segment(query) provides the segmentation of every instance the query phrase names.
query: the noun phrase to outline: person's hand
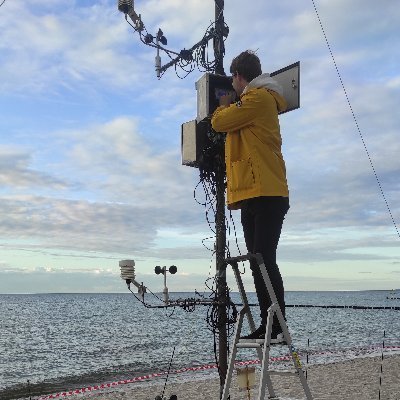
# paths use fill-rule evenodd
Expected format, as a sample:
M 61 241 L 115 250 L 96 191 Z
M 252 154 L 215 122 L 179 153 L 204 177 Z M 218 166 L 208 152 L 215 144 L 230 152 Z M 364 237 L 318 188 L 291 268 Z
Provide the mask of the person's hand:
M 229 106 L 234 100 L 232 94 L 233 93 L 228 93 L 230 94 L 225 94 L 219 98 L 219 105 L 222 106 Z

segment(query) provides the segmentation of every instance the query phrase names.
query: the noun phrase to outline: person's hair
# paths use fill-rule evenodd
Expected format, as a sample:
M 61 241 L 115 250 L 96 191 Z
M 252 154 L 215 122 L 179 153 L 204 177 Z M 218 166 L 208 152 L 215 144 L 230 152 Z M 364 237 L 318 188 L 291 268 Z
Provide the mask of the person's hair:
M 258 57 L 254 52 L 250 50 L 246 50 L 233 59 L 230 68 L 230 74 L 239 74 L 249 82 L 250 82 L 262 73 L 261 65 L 260 61 Z

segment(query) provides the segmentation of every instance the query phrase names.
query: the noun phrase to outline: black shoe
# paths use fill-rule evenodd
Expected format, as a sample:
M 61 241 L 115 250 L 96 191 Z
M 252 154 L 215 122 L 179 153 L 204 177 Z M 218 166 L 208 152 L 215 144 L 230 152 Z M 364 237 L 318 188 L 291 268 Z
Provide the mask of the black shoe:
M 271 338 L 271 344 L 287 344 L 282 331 L 280 327 L 276 327 L 274 326 L 272 327 Z M 266 329 L 265 325 L 261 325 L 257 330 L 246 336 L 240 337 L 240 339 L 251 340 L 259 339 L 260 340 L 264 340 L 265 338 Z
M 265 325 L 262 325 L 253 332 L 248 335 L 239 338 L 242 339 L 264 339 L 265 335 L 266 329 Z
M 285 339 L 282 331 L 277 333 L 272 332 L 271 337 L 271 344 L 287 344 L 286 340 Z
M 271 344 L 287 344 L 286 339 L 285 341 L 284 335 L 280 326 L 279 325 L 277 326 L 273 325 L 271 335 Z

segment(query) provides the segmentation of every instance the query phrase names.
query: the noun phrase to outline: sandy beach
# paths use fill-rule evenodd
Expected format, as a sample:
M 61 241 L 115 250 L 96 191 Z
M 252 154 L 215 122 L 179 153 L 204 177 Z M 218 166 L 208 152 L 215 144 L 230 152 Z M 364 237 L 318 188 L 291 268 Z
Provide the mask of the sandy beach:
M 371 399 L 400 400 L 400 354 L 393 355 L 385 355 L 382 363 L 381 357 L 368 357 L 327 364 L 309 366 L 307 373 L 309 386 L 315 400 L 367 400 Z M 183 378 L 172 377 L 168 382 L 163 396 L 168 400 L 171 395 L 176 395 L 178 399 L 193 399 L 198 398 L 214 400 L 219 399 L 219 381 L 217 377 L 213 378 L 198 372 Z M 156 381 L 138 384 L 129 384 L 103 390 L 71 396 L 70 399 L 78 399 L 131 400 L 153 400 L 158 395 L 162 395 L 165 379 L 157 379 Z M 304 393 L 297 376 L 271 376 L 278 399 L 287 400 L 304 399 Z M 237 386 L 236 372 L 234 373 L 230 392 L 232 400 L 240 399 L 248 400 L 248 391 L 240 391 Z M 257 386 L 251 390 L 251 399 L 256 398 L 258 389 Z

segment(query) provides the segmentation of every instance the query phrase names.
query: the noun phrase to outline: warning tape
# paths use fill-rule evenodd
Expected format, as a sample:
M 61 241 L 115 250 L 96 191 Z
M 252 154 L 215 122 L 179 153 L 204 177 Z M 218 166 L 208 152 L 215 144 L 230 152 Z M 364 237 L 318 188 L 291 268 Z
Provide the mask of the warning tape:
M 113 382 L 101 384 L 73 390 L 48 395 L 39 397 L 35 400 L 46 400 L 63 398 L 75 395 L 111 388 L 122 385 L 144 381 L 154 378 L 160 377 L 168 374 L 167 370 L 162 372 L 151 374 Z M 212 369 L 217 369 L 217 365 L 213 364 L 200 366 L 184 368 L 168 372 L 171 374 L 176 374 L 188 372 L 211 370 Z M 259 364 L 261 360 L 257 359 L 256 360 L 242 361 L 235 362 L 235 366 L 242 366 Z M 285 361 L 289 361 L 293 359 L 289 354 L 284 356 L 276 357 L 269 357 L 270 362 Z M 339 351 L 329 351 L 307 353 L 309 355 L 319 355 L 334 354 Z M 372 346 L 367 348 L 359 348 L 355 350 L 373 350 L 382 349 L 382 347 L 376 347 Z M 400 346 L 385 346 L 384 350 L 399 350 Z
M 44 396 L 37 398 L 37 400 L 46 400 L 63 398 L 71 396 L 114 387 L 122 385 L 144 381 L 154 378 L 163 376 L 168 373 L 165 371 L 158 373 L 153 373 L 151 374 L 113 382 L 101 384 L 73 390 L 58 393 Z M 195 367 L 191 367 L 170 371 L 170 374 L 177 374 L 181 373 L 217 369 L 217 365 L 213 364 Z M 255 364 L 259 364 L 260 360 L 256 359 L 258 360 L 242 361 L 235 362 L 235 365 L 240 366 L 250 365 Z M 283 356 L 279 357 L 271 357 L 270 360 L 271 362 L 276 361 L 288 361 L 292 358 L 289 356 Z

